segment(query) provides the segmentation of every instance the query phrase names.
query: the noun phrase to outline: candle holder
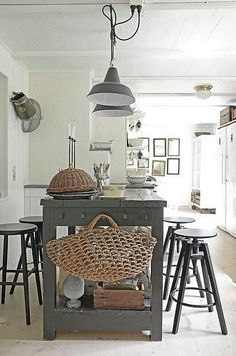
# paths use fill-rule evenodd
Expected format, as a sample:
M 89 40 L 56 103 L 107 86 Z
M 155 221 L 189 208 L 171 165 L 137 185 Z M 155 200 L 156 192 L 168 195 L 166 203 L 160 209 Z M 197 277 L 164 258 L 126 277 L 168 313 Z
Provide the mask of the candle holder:
M 97 181 L 97 187 L 98 193 L 99 195 L 103 195 L 103 186 L 108 184 L 109 177 L 107 172 L 111 164 L 101 163 L 98 165 L 94 163 L 94 175 Z
M 69 274 L 65 279 L 63 284 L 63 288 L 64 294 L 69 300 L 67 302 L 67 307 L 70 308 L 78 308 L 81 306 L 81 302 L 82 301 L 78 300 L 84 293 L 84 281 L 83 279 Z

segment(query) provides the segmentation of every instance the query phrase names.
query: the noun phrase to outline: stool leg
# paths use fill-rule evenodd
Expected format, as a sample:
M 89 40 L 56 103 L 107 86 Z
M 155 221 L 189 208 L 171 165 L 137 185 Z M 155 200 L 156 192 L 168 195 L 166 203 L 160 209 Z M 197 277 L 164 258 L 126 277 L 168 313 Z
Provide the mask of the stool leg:
M 197 285 L 199 289 L 203 289 L 203 286 L 199 272 L 197 264 L 197 260 L 193 259 L 192 258 L 193 272 L 193 273 L 196 279 Z M 201 290 L 199 290 L 200 297 L 203 298 L 205 297 L 205 293 Z
M 166 307 L 166 311 L 170 311 L 173 301 L 172 296 L 171 298 L 171 294 L 177 287 L 178 281 L 180 276 L 181 270 L 182 265 L 185 251 L 186 247 L 186 243 L 185 242 L 182 246 L 179 257 L 176 268 L 175 273 L 172 284 L 168 299 L 168 301 Z
M 21 267 L 22 263 L 22 256 L 20 256 L 17 267 L 17 270 L 15 274 L 13 279 L 13 283 L 16 283 L 17 282 Z M 8 294 L 13 294 L 15 289 L 16 285 L 12 285 L 10 291 L 10 293 Z
M 173 326 L 172 333 L 175 334 L 178 332 L 179 325 L 182 308 L 182 304 L 184 297 L 187 280 L 191 253 L 192 246 L 189 244 L 187 244 L 186 249 L 186 253 L 185 253 L 183 266 L 179 290 L 177 301 L 176 309 L 175 313 Z
M 209 291 L 210 291 L 210 286 L 208 274 L 207 275 L 206 263 L 204 259 L 201 259 L 202 272 L 204 281 L 205 289 Z M 208 304 L 212 304 L 212 295 L 208 293 L 206 293 L 206 297 L 207 301 Z M 209 306 L 211 307 L 208 307 L 209 312 L 212 312 L 214 310 L 213 307 L 214 306 Z
M 173 231 L 172 234 L 170 238 L 170 246 L 168 258 L 166 273 L 166 275 L 164 287 L 163 299 L 166 300 L 167 298 L 169 288 L 170 278 L 172 266 L 174 253 L 175 245 L 175 236 Z
M 165 255 L 169 242 L 169 241 L 171 234 L 171 226 L 169 226 L 167 232 L 164 243 L 163 248 L 163 256 Z
M 19 276 L 22 263 L 22 255 L 21 255 L 18 262 L 17 269 L 17 270 L 15 274 L 13 279 L 13 283 L 16 283 L 17 281 Z M 9 295 L 10 294 L 13 294 L 15 289 L 16 285 L 12 285 L 10 291 Z M 30 234 L 27 234 L 26 241 L 26 246 L 28 246 L 30 236 L 28 235 Z
M 42 305 L 42 299 L 41 288 L 39 275 L 38 262 L 36 247 L 34 234 L 32 232 L 31 235 L 31 243 L 32 253 L 34 268 L 34 272 L 35 276 L 36 284 L 38 295 L 39 304 Z
M 43 272 L 43 246 L 42 248 L 43 244 L 42 231 L 42 230 L 41 226 L 38 230 L 39 242 L 39 255 L 40 259 L 41 269 Z
M 26 324 L 29 325 L 30 323 L 30 314 L 29 297 L 29 293 L 28 276 L 27 263 L 26 246 L 26 242 L 24 234 L 21 234 L 21 247 L 22 265 L 23 280 L 24 294 L 25 306 Z
M 3 259 L 2 276 L 2 283 L 6 283 L 7 264 L 8 244 L 8 236 L 6 235 L 4 235 L 3 252 Z M 2 284 L 2 285 L 1 304 L 3 304 L 5 303 L 5 299 L 6 285 L 4 284 Z
M 217 285 L 213 267 L 209 251 L 208 246 L 207 244 L 201 244 L 201 247 L 203 251 L 205 258 L 208 273 L 211 285 L 212 290 L 214 297 L 219 321 L 222 333 L 222 334 L 227 335 L 228 333 L 226 325 L 222 307 L 219 293 Z
M 177 242 L 177 253 L 181 252 L 180 251 L 180 239 L 178 239 Z

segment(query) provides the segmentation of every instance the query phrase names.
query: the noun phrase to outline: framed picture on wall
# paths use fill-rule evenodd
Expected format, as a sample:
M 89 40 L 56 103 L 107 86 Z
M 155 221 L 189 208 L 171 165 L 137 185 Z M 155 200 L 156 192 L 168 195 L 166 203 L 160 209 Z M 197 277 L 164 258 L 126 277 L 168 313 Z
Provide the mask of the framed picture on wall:
M 180 159 L 178 158 L 168 158 L 167 161 L 167 174 L 170 175 L 179 175 L 180 171 Z
M 153 141 L 153 156 L 156 157 L 165 157 L 166 155 L 166 139 L 164 138 L 154 138 Z
M 170 156 L 179 156 L 180 154 L 180 139 L 178 138 L 168 138 L 168 151 L 167 155 Z
M 149 168 L 149 158 L 141 158 L 143 159 L 139 159 L 138 162 L 138 168 Z
M 143 140 L 142 150 L 146 153 L 149 153 L 150 151 L 150 147 L 149 138 L 147 137 L 138 137 Z
M 152 163 L 152 175 L 155 176 L 164 176 L 165 174 L 165 166 L 166 162 L 162 160 L 153 160 Z

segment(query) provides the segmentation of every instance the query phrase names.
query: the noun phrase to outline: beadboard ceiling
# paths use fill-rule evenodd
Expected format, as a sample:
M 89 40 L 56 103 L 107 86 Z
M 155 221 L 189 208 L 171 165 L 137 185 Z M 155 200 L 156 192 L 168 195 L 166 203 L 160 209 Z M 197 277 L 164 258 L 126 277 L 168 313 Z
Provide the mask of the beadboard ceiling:
M 209 105 L 223 105 L 234 102 L 236 95 L 236 38 L 235 33 L 236 11 L 236 1 L 208 1 L 146 0 L 143 7 L 140 30 L 134 38 L 127 42 L 118 41 L 116 48 L 116 65 L 123 81 L 132 87 L 135 94 L 142 96 L 151 95 L 159 100 L 164 97 L 166 101 L 172 101 L 172 94 L 178 94 L 178 101 L 181 106 L 181 100 L 191 104 L 194 86 L 204 83 L 212 83 L 214 97 Z M 102 80 L 109 65 L 110 50 L 109 35 L 109 21 L 101 14 L 101 7 L 107 3 L 103 1 L 67 0 L 42 0 L 6 1 L 0 0 L 0 38 L 15 59 L 22 61 L 31 71 L 49 70 L 88 70 L 93 70 L 97 81 Z M 119 20 L 123 20 L 130 15 L 129 0 L 113 1 Z M 120 36 L 127 36 L 135 29 L 136 20 L 122 26 L 117 30 Z

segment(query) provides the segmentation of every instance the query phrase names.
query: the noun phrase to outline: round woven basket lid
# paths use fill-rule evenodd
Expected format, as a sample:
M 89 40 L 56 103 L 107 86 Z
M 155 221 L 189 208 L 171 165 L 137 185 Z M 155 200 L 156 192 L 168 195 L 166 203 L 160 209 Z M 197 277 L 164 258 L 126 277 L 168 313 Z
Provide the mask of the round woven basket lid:
M 87 191 L 96 190 L 96 184 L 89 175 L 89 174 L 84 171 L 85 170 L 71 168 L 67 168 L 67 169 L 59 171 L 51 180 L 49 184 L 49 186 L 47 190 L 47 193 L 53 193 L 74 192 Z

